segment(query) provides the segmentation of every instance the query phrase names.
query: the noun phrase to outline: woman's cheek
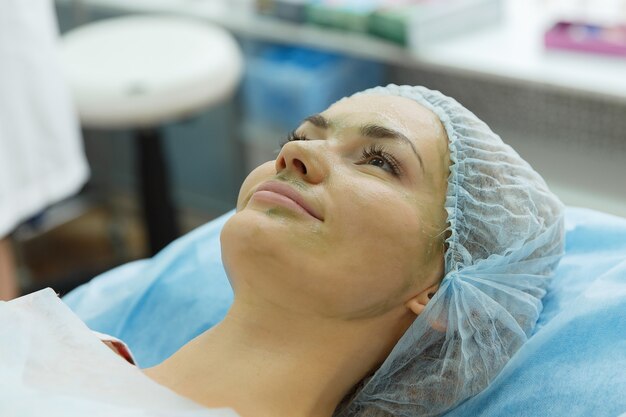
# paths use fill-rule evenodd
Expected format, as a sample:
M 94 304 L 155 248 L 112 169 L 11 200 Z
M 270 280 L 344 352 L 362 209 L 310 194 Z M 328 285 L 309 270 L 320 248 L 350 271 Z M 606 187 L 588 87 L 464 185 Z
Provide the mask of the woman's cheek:
M 253 169 L 245 179 L 242 184 L 239 191 L 237 203 L 237 212 L 244 208 L 247 198 L 250 196 L 250 192 L 257 186 L 263 182 L 269 180 L 275 173 L 275 168 L 274 170 L 275 162 L 273 161 L 269 161 Z

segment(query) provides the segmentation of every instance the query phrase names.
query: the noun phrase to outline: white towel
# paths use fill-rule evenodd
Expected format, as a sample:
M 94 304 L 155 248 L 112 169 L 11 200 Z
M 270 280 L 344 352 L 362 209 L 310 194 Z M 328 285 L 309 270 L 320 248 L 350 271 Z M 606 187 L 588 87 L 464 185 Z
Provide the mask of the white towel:
M 113 416 L 136 417 L 235 417 L 239 416 L 230 408 L 206 408 L 158 384 L 143 374 L 140 369 L 132 365 L 105 346 L 95 334 L 48 288 L 8 302 L 0 302 L 0 417 L 109 417 Z

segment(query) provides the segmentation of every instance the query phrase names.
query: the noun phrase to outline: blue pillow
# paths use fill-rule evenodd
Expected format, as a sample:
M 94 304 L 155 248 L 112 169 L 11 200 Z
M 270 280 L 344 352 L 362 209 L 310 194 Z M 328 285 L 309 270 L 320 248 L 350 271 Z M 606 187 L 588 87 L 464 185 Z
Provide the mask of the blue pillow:
M 104 273 L 67 294 L 63 300 L 91 329 L 117 337 L 127 343 L 141 368 L 154 366 L 168 357 L 190 340 L 223 319 L 233 300 L 233 293 L 222 265 L 219 235 L 224 224 L 236 211 L 231 211 L 177 239 L 152 258 L 131 262 Z
M 447 413 L 447 417 L 476 416 L 616 416 L 626 410 L 626 219 L 586 209 L 569 207 L 566 211 L 566 253 L 544 300 L 544 308 L 532 337 L 516 354 L 486 390 Z M 127 342 L 141 367 L 149 367 L 160 363 L 188 341 L 220 321 L 225 315 L 233 299 L 233 294 L 221 262 L 219 234 L 224 223 L 236 211 L 232 210 L 175 241 L 152 259 L 132 262 L 103 274 L 65 296 L 64 300 L 91 329 L 113 335 Z

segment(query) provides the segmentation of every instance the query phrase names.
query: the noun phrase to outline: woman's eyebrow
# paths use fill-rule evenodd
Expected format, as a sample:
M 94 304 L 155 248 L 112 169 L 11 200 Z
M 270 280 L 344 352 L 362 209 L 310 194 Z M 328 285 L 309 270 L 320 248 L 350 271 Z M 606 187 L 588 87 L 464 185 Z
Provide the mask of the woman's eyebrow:
M 360 132 L 363 136 L 375 139 L 392 139 L 408 143 L 419 162 L 422 172 L 424 172 L 424 166 L 423 161 L 413 142 L 408 137 L 402 133 L 392 129 L 383 126 L 371 124 L 367 124 L 360 127 Z M 332 124 L 329 120 L 320 114 L 314 114 L 304 119 L 304 122 L 309 122 L 319 128 L 326 129 Z
M 324 129 L 328 128 L 330 125 L 329 121 L 325 117 L 320 114 L 315 114 L 313 115 L 308 117 L 304 119 L 304 122 L 309 122 L 315 126 Z

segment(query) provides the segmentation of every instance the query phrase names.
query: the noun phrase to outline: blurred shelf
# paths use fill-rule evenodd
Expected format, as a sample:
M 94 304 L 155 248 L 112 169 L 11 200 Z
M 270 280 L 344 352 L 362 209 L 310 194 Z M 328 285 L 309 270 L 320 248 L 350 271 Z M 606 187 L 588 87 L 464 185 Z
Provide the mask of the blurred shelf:
M 221 2 L 208 0 L 81 0 L 55 0 L 59 4 L 67 4 L 80 3 L 90 7 L 96 7 L 102 10 L 120 11 L 136 13 L 168 13 L 202 19 L 221 26 L 240 36 L 269 41 L 302 45 L 330 50 L 360 57 L 395 63 L 403 63 L 414 59 L 409 51 L 391 42 L 360 34 L 320 27 L 312 25 L 302 25 L 265 16 L 243 12 L 235 12 L 227 7 Z
M 520 81 L 550 86 L 582 93 L 603 96 L 626 104 L 626 57 L 615 57 L 584 53 L 564 51 L 546 50 L 543 43 L 544 32 L 556 21 L 555 12 L 545 9 L 546 2 L 535 0 L 507 0 L 504 4 L 505 21 L 501 25 L 474 32 L 464 36 L 433 44 L 419 52 L 420 59 L 427 63 L 460 71 L 466 71 Z
M 494 77 L 513 82 L 527 83 L 556 88 L 587 95 L 598 96 L 626 104 L 626 58 L 615 58 L 582 53 L 546 51 L 543 45 L 543 32 L 553 20 L 543 0 L 504 0 L 504 19 L 502 24 L 424 46 L 418 51 L 411 51 L 389 42 L 364 35 L 308 25 L 302 25 L 242 12 L 238 13 L 223 6 L 222 2 L 206 0 L 55 0 L 60 4 L 81 3 L 89 7 L 135 13 L 169 13 L 202 19 L 222 26 L 239 35 L 263 40 L 312 46 L 389 63 L 467 73 L 488 77 Z

